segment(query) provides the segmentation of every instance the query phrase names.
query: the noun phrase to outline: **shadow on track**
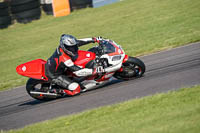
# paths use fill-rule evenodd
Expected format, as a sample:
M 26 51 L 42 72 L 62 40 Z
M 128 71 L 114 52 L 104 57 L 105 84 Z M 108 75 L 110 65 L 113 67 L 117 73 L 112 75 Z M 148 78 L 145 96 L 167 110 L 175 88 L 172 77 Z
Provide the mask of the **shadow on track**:
M 34 100 L 35 99 L 32 100 L 18 105 L 19 106 L 23 106 L 32 105 L 36 105 L 48 102 L 50 101 L 46 101 Z

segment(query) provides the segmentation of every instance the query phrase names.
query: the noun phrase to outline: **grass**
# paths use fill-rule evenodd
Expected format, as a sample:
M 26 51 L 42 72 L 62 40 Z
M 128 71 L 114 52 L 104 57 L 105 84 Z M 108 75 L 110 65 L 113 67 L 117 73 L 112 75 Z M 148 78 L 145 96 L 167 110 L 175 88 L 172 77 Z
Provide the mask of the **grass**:
M 134 132 L 139 133 L 188 133 L 195 133 L 199 132 L 200 128 L 200 96 L 200 86 L 196 86 L 191 88 L 185 88 L 178 91 L 170 92 L 162 94 L 159 94 L 129 101 L 123 103 L 100 108 L 65 117 L 63 117 L 28 126 L 22 129 L 14 130 L 9 131 L 9 133 L 31 133 L 35 132 L 46 133 L 106 133 L 130 133 Z
M 106 37 L 116 41 L 117 42 L 122 45 L 128 55 L 135 56 L 146 54 L 183 45 L 192 42 L 200 41 L 200 7 L 200 0 L 125 0 L 117 3 L 99 8 L 93 9 L 90 8 L 74 12 L 68 16 L 56 18 L 52 16 L 47 16 L 43 14 L 42 19 L 28 24 L 19 24 L 17 23 L 11 26 L 7 29 L 0 30 L 0 74 L 0 90 L 3 90 L 25 84 L 27 78 L 17 75 L 15 71 L 16 66 L 22 63 L 39 58 L 47 59 L 52 54 L 59 43 L 59 38 L 61 34 L 66 33 L 74 35 L 78 38 L 98 36 Z M 92 46 L 92 44 L 82 48 L 85 49 Z

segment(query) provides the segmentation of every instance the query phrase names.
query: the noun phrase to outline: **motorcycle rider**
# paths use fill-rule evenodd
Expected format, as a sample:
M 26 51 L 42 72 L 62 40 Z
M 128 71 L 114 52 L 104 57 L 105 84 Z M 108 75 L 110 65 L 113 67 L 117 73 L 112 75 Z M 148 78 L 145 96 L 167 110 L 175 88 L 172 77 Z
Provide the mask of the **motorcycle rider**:
M 79 84 L 78 83 L 71 80 L 65 75 L 66 70 L 68 70 L 72 72 L 77 76 L 79 77 L 83 77 L 103 72 L 103 70 L 97 70 L 96 68 L 92 69 L 84 68 L 83 69 L 78 66 L 75 65 L 74 62 L 78 57 L 78 47 L 91 43 L 99 42 L 100 39 L 101 41 L 101 37 L 86 38 L 82 39 L 77 39 L 73 36 L 71 35 L 63 34 L 60 39 L 60 43 L 59 45 L 51 57 L 48 59 L 46 64 L 45 65 L 45 73 L 46 75 L 53 84 L 56 84 L 63 88 L 63 91 L 69 95 L 73 96 L 81 92 L 81 88 Z

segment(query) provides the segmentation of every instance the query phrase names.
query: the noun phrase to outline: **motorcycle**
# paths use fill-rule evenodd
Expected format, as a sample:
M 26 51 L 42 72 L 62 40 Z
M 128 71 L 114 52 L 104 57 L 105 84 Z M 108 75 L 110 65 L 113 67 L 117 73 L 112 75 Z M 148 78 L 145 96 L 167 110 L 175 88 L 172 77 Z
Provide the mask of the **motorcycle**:
M 78 77 L 73 73 L 66 70 L 66 74 L 71 80 L 79 83 L 81 87 L 81 93 L 92 89 L 97 88 L 109 82 L 114 78 L 121 80 L 128 80 L 136 78 L 142 77 L 145 71 L 145 64 L 139 58 L 133 57 L 126 55 L 122 47 L 115 42 L 111 40 L 107 39 L 102 39 L 99 43 L 99 45 L 91 48 L 87 51 L 79 50 L 78 53 L 78 57 L 74 64 L 82 68 L 99 68 L 107 71 L 93 75 L 86 77 Z M 32 97 L 39 100 L 48 100 L 55 99 L 61 97 L 69 96 L 61 87 L 53 83 L 49 80 L 45 74 L 45 65 L 46 61 L 42 59 L 37 59 L 17 66 L 16 71 L 19 74 L 23 76 L 29 77 L 29 78 L 26 84 L 26 89 L 28 94 Z M 55 89 L 57 91 L 51 91 Z

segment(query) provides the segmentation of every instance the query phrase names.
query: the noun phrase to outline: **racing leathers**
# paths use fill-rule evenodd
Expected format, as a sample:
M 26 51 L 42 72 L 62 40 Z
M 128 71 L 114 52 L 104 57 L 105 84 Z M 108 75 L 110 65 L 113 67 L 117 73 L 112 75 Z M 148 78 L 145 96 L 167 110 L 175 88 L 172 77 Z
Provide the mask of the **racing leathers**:
M 71 80 L 65 75 L 66 70 L 68 70 L 72 72 L 77 76 L 79 77 L 88 76 L 94 74 L 95 71 L 92 69 L 85 68 L 83 69 L 78 66 L 75 65 L 74 62 L 77 58 L 78 56 L 78 47 L 88 44 L 88 43 L 92 43 L 96 42 L 96 39 L 90 38 L 84 38 L 86 39 L 81 39 L 77 40 L 77 46 L 78 46 L 75 50 L 76 55 L 72 57 L 65 53 L 61 47 L 59 45 L 51 57 L 48 59 L 46 64 L 45 65 L 45 73 L 46 75 L 52 83 L 54 83 L 62 87 L 66 94 L 67 93 L 69 95 L 75 95 L 81 92 L 81 88 L 79 84 L 78 83 Z

